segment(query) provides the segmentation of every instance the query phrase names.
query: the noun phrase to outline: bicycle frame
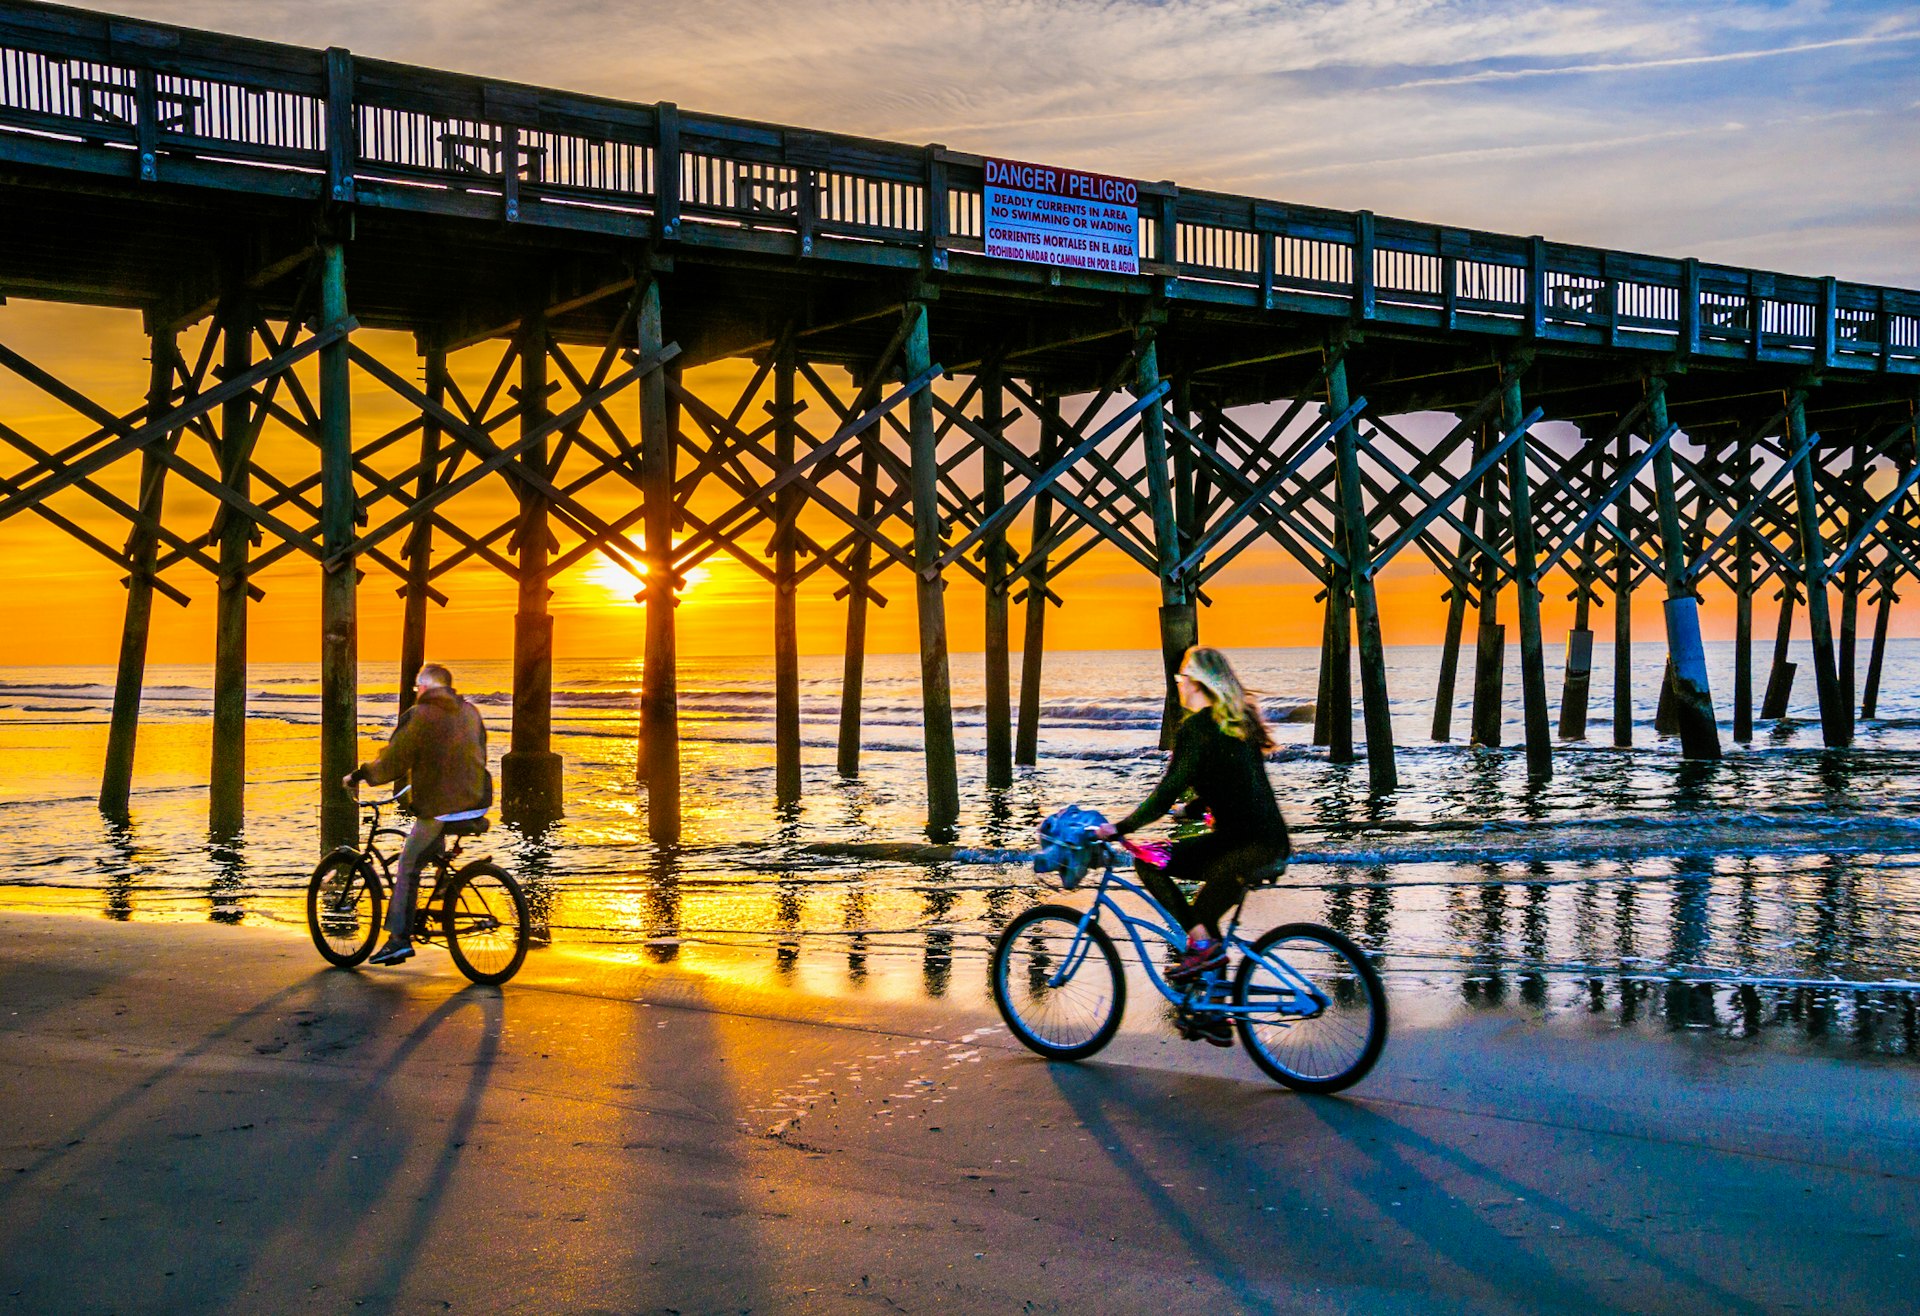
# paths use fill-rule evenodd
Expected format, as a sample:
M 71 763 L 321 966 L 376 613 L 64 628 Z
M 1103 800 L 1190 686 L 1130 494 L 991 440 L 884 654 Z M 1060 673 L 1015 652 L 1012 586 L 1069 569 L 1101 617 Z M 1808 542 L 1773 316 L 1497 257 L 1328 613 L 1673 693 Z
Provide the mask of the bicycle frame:
M 367 835 L 358 853 L 360 857 L 376 865 L 389 894 L 395 885 L 393 869 L 398 859 L 398 852 L 391 858 L 376 847 L 377 839 L 382 836 L 392 837 L 404 845 L 410 833 L 397 827 L 380 825 L 381 808 L 398 802 L 407 788 L 387 798 L 362 802 L 360 806 L 370 811 Z M 454 836 L 450 844 L 443 836 L 437 856 L 430 854 L 421 867 L 433 869 L 434 880 L 430 889 L 423 892 L 417 879 L 424 874 L 416 874 L 415 901 L 416 912 L 430 908 L 442 895 L 448 878 L 454 870 L 454 863 L 460 856 L 464 836 Z M 417 934 L 429 939 L 433 936 L 430 919 L 428 929 Z
M 1113 867 L 1114 850 L 1110 845 L 1106 852 L 1106 865 L 1092 903 L 1077 924 L 1075 939 L 1048 985 L 1059 988 L 1077 972 L 1093 944 L 1087 929 L 1100 923 L 1102 911 L 1110 911 L 1128 935 L 1153 986 L 1168 1002 L 1177 1006 L 1189 1003 L 1190 991 L 1176 988 L 1160 972 L 1141 935 L 1148 932 L 1176 950 L 1185 946 L 1188 934 L 1144 886 L 1116 873 Z M 1277 1007 L 1281 1014 L 1312 1014 L 1331 1005 L 1331 998 L 1277 955 L 1258 952 L 1237 933 L 1238 909 L 1223 938 L 1229 947 L 1267 967 L 1292 991 L 1293 1000 L 1280 1002 Z M 1228 1017 L 1272 1013 L 1275 1007 L 1208 1002 L 1206 1010 Z M 1114 886 L 1141 898 L 1159 920 L 1131 915 L 1120 906 L 1113 893 Z

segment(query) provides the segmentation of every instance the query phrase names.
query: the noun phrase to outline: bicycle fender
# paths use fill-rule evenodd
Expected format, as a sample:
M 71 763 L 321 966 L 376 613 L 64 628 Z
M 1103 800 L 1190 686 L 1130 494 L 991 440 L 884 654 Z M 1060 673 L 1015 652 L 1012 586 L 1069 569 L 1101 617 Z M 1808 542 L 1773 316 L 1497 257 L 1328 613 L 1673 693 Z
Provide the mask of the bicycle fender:
M 364 857 L 358 848 L 344 845 L 335 848 L 318 862 L 311 876 L 315 877 L 339 861 L 344 859 L 352 863 L 355 867 L 365 869 L 369 867 Z

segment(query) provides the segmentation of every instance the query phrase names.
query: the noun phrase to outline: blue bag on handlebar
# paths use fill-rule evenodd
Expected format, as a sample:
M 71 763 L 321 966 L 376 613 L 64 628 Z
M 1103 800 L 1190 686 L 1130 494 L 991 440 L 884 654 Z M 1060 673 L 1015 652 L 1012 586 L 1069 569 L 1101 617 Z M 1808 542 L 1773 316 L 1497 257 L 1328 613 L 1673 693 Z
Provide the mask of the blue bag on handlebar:
M 1039 848 L 1033 859 L 1036 873 L 1056 873 L 1064 889 L 1074 889 L 1082 881 L 1098 854 L 1103 843 L 1093 835 L 1093 830 L 1106 822 L 1105 816 L 1097 811 L 1068 806 L 1045 819 L 1039 829 Z

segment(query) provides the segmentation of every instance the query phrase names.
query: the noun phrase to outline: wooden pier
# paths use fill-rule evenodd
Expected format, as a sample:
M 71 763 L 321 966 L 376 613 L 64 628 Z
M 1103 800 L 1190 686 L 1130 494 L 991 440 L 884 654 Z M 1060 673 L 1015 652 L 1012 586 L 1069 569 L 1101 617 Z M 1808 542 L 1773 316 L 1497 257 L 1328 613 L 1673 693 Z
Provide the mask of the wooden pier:
M 1322 585 L 1325 610 L 1318 739 L 1336 761 L 1355 759 L 1354 655 L 1371 788 L 1398 784 L 1376 576 L 1404 552 L 1431 563 L 1450 606 L 1433 736 L 1446 739 L 1469 610 L 1478 616 L 1472 737 L 1497 744 L 1506 650 L 1498 597 L 1514 590 L 1528 772 L 1551 775 L 1554 740 L 1539 603 L 1546 588 L 1577 598 L 1558 734 L 1585 735 L 1595 607 L 1615 609 L 1615 742 L 1631 739 L 1629 594 L 1659 589 L 1669 664 L 1662 714 L 1688 757 L 1719 756 L 1722 734 L 1701 648 L 1698 585 L 1712 577 L 1734 592 L 1741 643 L 1731 735 L 1753 736 L 1752 602 L 1779 599 L 1779 636 L 1805 606 L 1826 745 L 1851 743 L 1860 600 L 1877 607 L 1862 702 L 1875 700 L 1891 601 L 1920 558 L 1915 428 L 1920 386 L 1920 294 L 1141 183 L 1135 273 L 1098 272 L 987 256 L 984 158 L 527 86 L 10 0 L 0 0 L 0 295 L 142 310 L 153 364 L 143 398 L 98 400 L 46 370 L 0 326 L 0 366 L 77 414 L 86 436 L 53 452 L 1 422 L 0 517 L 41 516 L 125 574 L 128 610 L 100 805 L 125 812 L 153 597 L 218 596 L 211 823 L 223 832 L 242 824 L 247 616 L 261 568 L 303 554 L 322 575 L 322 841 L 349 833 L 353 808 L 335 783 L 356 757 L 356 589 L 384 582 L 406 596 L 402 673 L 417 669 L 444 573 L 477 561 L 516 582 L 512 723 L 501 801 L 507 817 L 538 822 L 565 807 L 550 730 L 553 577 L 598 554 L 631 571 L 647 615 L 637 766 L 656 840 L 680 835 L 675 598 L 691 567 L 726 553 L 772 587 L 777 792 L 799 798 L 797 596 L 824 590 L 848 607 L 839 768 L 857 773 L 866 609 L 910 576 L 920 644 L 929 829 L 950 832 L 960 812 L 943 582 L 963 572 L 986 586 L 987 786 L 1036 757 L 1046 613 L 1089 550 L 1117 551 L 1156 581 L 1167 670 L 1205 629 L 1206 584 L 1253 543 L 1276 544 Z M 702 396 L 687 372 L 729 358 L 751 363 L 744 393 Z M 375 435 L 351 415 L 354 388 L 386 391 L 408 419 Z M 476 522 L 462 496 L 486 481 L 512 489 L 515 513 L 500 524 Z M 183 483 L 219 502 L 211 526 L 168 516 L 167 490 Z M 366 346 L 367 329 L 411 332 L 419 359 L 396 363 Z M 1760 716 L 1779 717 L 1794 673 L 1778 644 Z M 304 439 L 299 469 L 260 455 L 268 428 Z M 1017 725 L 1008 662 L 1014 626 L 1026 634 Z M 1414 412 L 1453 418 L 1438 440 L 1409 435 Z M 103 514 L 126 523 L 123 540 L 89 530 Z

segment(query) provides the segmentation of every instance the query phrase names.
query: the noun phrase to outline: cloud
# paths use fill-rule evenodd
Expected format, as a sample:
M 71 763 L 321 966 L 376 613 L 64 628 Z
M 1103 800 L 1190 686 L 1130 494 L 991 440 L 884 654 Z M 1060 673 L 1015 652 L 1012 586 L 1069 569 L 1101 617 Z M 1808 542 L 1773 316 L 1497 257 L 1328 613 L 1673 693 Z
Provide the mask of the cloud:
M 1422 79 L 1395 84 L 1382 90 L 1394 91 L 1535 78 L 1640 72 L 1766 59 L 1845 48 L 1920 41 L 1920 31 L 1902 31 L 1871 34 L 1762 49 L 1644 60 L 1510 69 L 1486 69 L 1454 76 Z

